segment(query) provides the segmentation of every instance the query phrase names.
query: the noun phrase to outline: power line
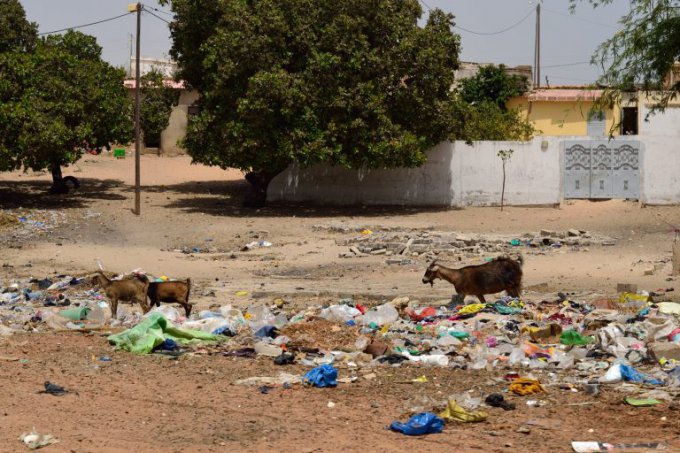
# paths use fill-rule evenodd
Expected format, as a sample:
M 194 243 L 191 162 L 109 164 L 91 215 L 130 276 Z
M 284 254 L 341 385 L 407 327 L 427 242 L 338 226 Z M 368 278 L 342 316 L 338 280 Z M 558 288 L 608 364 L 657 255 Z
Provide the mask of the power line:
M 426 7 L 429 11 L 432 11 L 432 9 L 425 1 L 421 0 L 419 0 L 422 5 Z
M 524 17 L 517 22 L 510 26 L 504 29 L 498 31 L 492 32 L 478 32 L 467 29 L 462 27 L 458 25 L 455 25 L 454 28 L 458 28 L 468 33 L 479 35 L 495 35 L 503 33 L 508 31 L 518 26 L 527 19 L 534 13 L 533 7 Z
M 612 28 L 615 29 L 619 29 L 617 28 L 619 27 L 608 24 L 601 23 L 593 21 L 576 16 L 564 13 L 546 8 L 544 8 L 545 11 L 558 15 L 565 17 L 567 17 L 587 23 L 594 25 Z
M 171 23 L 167 20 L 157 15 L 152 12 L 145 9 L 144 10 L 145 12 L 164 22 L 167 24 L 169 24 Z
M 570 77 L 565 77 L 548 74 L 544 75 L 550 79 L 567 80 L 583 82 L 588 83 L 595 83 L 595 81 L 578 78 Z
M 525 16 L 516 23 L 502 30 L 494 32 L 478 32 L 467 29 L 458 25 L 454 25 L 454 27 L 464 31 L 468 33 L 479 35 L 495 35 L 503 33 L 512 29 L 520 24 L 524 21 L 529 17 L 530 17 L 534 10 L 533 11 L 533 7 Z M 430 11 L 433 9 L 423 0 L 418 1 Z
M 146 9 L 149 8 L 155 11 L 166 15 L 174 18 L 174 15 L 171 13 L 158 8 L 147 6 L 145 4 L 144 8 Z
M 129 12 L 124 14 L 109 18 L 90 23 L 65 28 L 58 30 L 50 31 L 48 32 L 38 33 L 38 37 L 39 36 L 57 33 L 65 31 L 77 29 L 86 27 L 103 23 L 118 19 L 132 14 L 135 12 Z
M 553 68 L 564 67 L 580 65 L 587 64 L 591 64 L 590 60 L 585 62 L 578 62 L 561 64 L 551 65 L 541 65 L 542 68 Z

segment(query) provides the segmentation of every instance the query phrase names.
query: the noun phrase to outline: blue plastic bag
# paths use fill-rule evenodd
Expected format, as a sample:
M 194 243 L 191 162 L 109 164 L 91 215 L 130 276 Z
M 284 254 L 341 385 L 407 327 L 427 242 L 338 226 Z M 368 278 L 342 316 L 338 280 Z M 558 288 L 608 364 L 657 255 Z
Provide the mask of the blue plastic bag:
M 263 338 L 267 337 L 274 338 L 278 335 L 278 331 L 276 327 L 271 325 L 266 325 L 258 329 L 254 334 L 255 336 L 259 338 Z
M 664 383 L 656 379 L 651 378 L 639 372 L 631 366 L 625 365 L 620 365 L 621 373 L 622 377 L 624 381 L 630 381 L 638 383 L 642 383 L 654 385 L 661 385 Z
M 405 423 L 394 421 L 390 426 L 390 430 L 412 436 L 416 436 L 433 433 L 440 433 L 443 431 L 444 421 L 435 414 L 428 412 L 423 412 L 413 416 Z
M 333 387 L 337 386 L 337 370 L 330 365 L 326 364 L 315 368 L 306 373 L 302 379 L 304 384 L 311 385 L 318 387 Z
M 170 338 L 166 338 L 157 348 L 157 350 L 169 351 L 173 351 L 177 350 L 178 346 L 176 342 Z

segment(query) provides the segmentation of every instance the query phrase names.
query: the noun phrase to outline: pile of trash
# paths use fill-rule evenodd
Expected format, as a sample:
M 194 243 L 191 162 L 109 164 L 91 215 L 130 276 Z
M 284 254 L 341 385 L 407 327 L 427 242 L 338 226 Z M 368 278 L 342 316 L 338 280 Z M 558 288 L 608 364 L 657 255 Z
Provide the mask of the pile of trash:
M 63 224 L 66 223 L 66 216 L 63 212 L 54 210 L 38 210 L 17 209 L 13 210 L 0 210 L 0 230 L 5 230 L 0 237 L 0 244 L 10 248 L 17 248 L 27 241 L 46 234 Z
M 479 370 L 528 370 L 532 372 L 571 372 L 582 385 L 627 382 L 656 386 L 677 387 L 680 381 L 680 304 L 664 301 L 663 293 L 622 293 L 604 305 L 572 300 L 561 292 L 557 300 L 535 302 L 505 297 L 489 303 L 463 303 L 451 301 L 425 306 L 404 296 L 369 308 L 348 298 L 327 307 L 309 307 L 295 312 L 280 299 L 271 304 L 254 304 L 244 310 L 228 305 L 196 313 L 187 319 L 174 304 L 163 304 L 144 315 L 121 303 L 116 319 L 111 319 L 109 305 L 104 295 L 86 280 L 63 275 L 56 279 L 30 280 L 0 288 L 0 335 L 10 335 L 15 331 L 68 330 L 108 328 L 137 328 L 154 338 L 150 351 L 168 338 L 176 343 L 216 342 L 223 353 L 245 345 L 253 351 L 251 355 L 277 358 L 286 352 L 294 358 L 287 361 L 314 367 L 339 363 L 360 363 L 366 366 L 409 364 Z

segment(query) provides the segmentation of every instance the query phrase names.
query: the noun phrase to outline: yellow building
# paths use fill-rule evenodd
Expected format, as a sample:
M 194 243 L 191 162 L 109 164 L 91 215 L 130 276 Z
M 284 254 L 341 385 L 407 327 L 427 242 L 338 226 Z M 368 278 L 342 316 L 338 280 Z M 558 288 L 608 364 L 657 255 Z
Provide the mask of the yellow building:
M 637 135 L 638 116 L 637 107 L 618 107 L 604 111 L 597 111 L 593 109 L 594 102 L 602 95 L 602 91 L 584 88 L 542 88 L 533 90 L 520 97 L 510 99 L 506 104 L 509 109 L 518 109 L 523 116 L 533 123 L 539 135 L 552 136 L 598 136 L 619 135 L 622 131 L 627 135 Z

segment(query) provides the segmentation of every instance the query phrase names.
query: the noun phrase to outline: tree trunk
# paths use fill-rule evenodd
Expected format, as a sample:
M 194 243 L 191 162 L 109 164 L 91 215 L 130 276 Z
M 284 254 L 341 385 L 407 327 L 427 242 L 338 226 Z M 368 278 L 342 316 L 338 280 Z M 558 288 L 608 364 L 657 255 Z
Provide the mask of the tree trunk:
M 506 175 L 505 166 L 506 162 L 504 158 L 503 161 L 503 171 L 502 190 L 501 199 L 500 210 L 503 211 L 504 201 L 504 195 L 506 179 Z
M 251 185 L 251 192 L 247 194 L 243 204 L 244 207 L 257 208 L 265 206 L 267 197 L 267 190 L 269 185 L 273 178 L 283 171 L 283 169 L 270 171 L 266 170 L 260 170 L 252 171 L 246 174 L 245 178 Z
M 52 174 L 53 182 L 49 192 L 52 194 L 60 194 L 67 193 L 68 189 L 64 184 L 63 179 L 61 167 L 59 163 L 53 163 L 50 168 Z

